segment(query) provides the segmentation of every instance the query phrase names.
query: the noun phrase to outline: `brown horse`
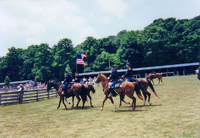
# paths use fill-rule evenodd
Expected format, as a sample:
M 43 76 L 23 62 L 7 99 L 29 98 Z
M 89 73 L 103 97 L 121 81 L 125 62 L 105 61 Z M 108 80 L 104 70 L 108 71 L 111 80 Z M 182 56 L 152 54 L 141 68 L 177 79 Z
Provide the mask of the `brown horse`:
M 142 106 L 144 106 L 146 102 L 147 97 L 148 95 L 148 101 L 151 106 L 150 100 L 151 94 L 152 93 L 150 93 L 146 90 L 148 90 L 148 87 L 150 87 L 154 94 L 158 97 L 159 97 L 156 92 L 152 84 L 149 80 L 139 79 L 137 79 L 137 82 L 139 86 L 139 88 L 142 92 L 144 97 L 144 102 Z M 124 96 L 120 97 L 120 105 L 118 106 L 121 106 L 121 101 L 125 102 L 126 103 L 128 102 L 124 101 L 124 97 L 122 97 Z
M 85 91 L 87 96 L 88 96 L 90 100 L 90 104 L 92 108 L 93 107 L 92 102 L 92 97 L 90 96 L 90 92 L 91 90 L 93 94 L 94 94 L 96 90 L 94 89 L 93 85 L 91 85 L 83 84 L 84 88 L 84 92 Z M 74 96 L 72 96 L 72 108 L 74 105 Z
M 148 80 L 152 81 L 152 82 L 154 86 L 154 82 L 153 79 L 158 78 L 158 84 L 160 84 L 160 80 L 163 84 L 162 78 L 162 74 L 160 73 L 156 73 L 154 74 L 150 74 L 145 78 Z
M 52 87 L 56 89 L 57 93 L 59 89 L 59 88 L 61 85 L 61 84 L 53 81 L 49 81 L 48 80 L 47 85 L 46 89 L 47 87 L 47 92 L 49 92 L 50 91 Z M 68 104 L 70 104 L 70 102 L 68 102 L 66 96 L 65 99 Z
M 58 105 L 57 109 L 59 109 L 61 101 L 62 101 L 62 102 L 64 105 L 67 110 L 67 107 L 64 102 L 64 98 L 66 95 L 66 98 L 73 96 L 77 96 L 76 97 L 78 100 L 76 107 L 78 108 L 78 105 L 82 97 L 83 104 L 82 108 L 83 110 L 85 102 L 87 99 L 86 94 L 84 90 L 84 86 L 82 84 L 78 83 L 73 83 L 75 84 L 72 84 L 71 88 L 70 88 L 66 90 L 65 89 L 65 93 L 62 93 L 63 90 L 62 89 L 61 84 L 58 90 L 58 94 L 60 97 L 59 101 L 59 105 Z M 49 87 L 51 86 L 47 86 L 47 90 Z M 79 96 L 80 94 L 81 98 Z
M 136 89 L 136 93 L 138 97 L 142 100 L 143 100 L 143 98 L 140 92 L 139 87 L 137 83 L 127 82 L 123 82 L 123 87 L 121 87 L 114 90 L 118 93 L 117 94 L 121 96 L 122 95 L 126 95 L 133 100 L 131 107 L 132 107 L 132 112 L 136 107 L 136 98 L 134 96 L 134 92 Z M 105 75 L 101 73 L 99 74 L 98 74 L 96 82 L 97 83 L 101 81 L 103 89 L 104 89 L 103 92 L 104 90 L 105 97 L 102 104 L 101 110 L 103 110 L 104 105 L 105 101 L 109 98 L 112 103 L 114 107 L 114 111 L 116 111 L 116 107 L 112 98 L 113 97 L 108 97 L 109 93 L 110 93 L 109 91 L 109 87 L 108 85 L 109 81 Z

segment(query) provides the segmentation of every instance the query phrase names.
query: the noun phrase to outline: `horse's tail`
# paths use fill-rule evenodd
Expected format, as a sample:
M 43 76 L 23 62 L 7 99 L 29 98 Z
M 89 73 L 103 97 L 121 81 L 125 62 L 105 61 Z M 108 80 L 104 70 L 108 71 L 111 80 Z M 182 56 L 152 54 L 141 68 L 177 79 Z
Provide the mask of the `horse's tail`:
M 143 98 L 141 94 L 141 92 L 139 88 L 139 86 L 137 82 L 133 82 L 134 87 L 135 85 L 135 90 L 138 97 L 142 100 L 143 100 Z
M 87 101 L 86 90 L 85 86 L 83 85 L 82 84 L 81 93 L 80 94 L 82 99 L 84 102 Z
M 148 79 L 147 82 L 148 80 L 148 84 L 153 92 L 157 97 L 159 97 L 156 92 L 152 84 Z

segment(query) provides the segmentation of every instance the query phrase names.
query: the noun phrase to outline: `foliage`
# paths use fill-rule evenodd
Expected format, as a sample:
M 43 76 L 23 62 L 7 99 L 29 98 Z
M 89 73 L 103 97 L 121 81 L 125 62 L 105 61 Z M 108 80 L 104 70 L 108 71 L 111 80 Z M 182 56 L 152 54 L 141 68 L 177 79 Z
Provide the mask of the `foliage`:
M 165 65 L 184 63 L 199 62 L 200 60 L 200 15 L 192 19 L 177 19 L 172 17 L 165 19 L 160 18 L 155 20 L 149 25 L 144 28 L 144 30 L 137 31 L 131 30 L 132 31 L 122 30 L 116 36 L 114 35 L 99 39 L 89 36 L 81 44 L 74 47 L 71 40 L 67 38 L 63 38 L 51 48 L 45 43 L 38 45 L 31 45 L 26 49 L 12 47 L 8 49 L 6 56 L 0 57 L 0 81 L 3 82 L 5 77 L 9 76 L 11 81 L 30 79 L 31 80 L 35 79 L 42 82 L 50 80 L 60 81 L 64 79 L 63 73 L 67 66 L 73 75 L 76 70 L 76 59 L 77 53 L 83 53 L 88 56 L 83 59 L 88 66 L 77 66 L 79 71 L 89 72 L 94 71 L 110 70 L 109 65 L 115 65 L 117 69 L 124 69 L 127 63 L 131 63 L 133 68 L 141 67 Z

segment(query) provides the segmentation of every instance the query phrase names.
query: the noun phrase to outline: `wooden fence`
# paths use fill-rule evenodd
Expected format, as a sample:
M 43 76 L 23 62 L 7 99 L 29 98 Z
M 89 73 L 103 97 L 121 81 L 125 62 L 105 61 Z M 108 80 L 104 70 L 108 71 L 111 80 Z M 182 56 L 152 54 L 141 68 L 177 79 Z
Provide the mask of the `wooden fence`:
M 33 100 L 38 101 L 42 99 L 45 99 L 53 97 L 57 97 L 57 91 L 55 90 L 50 90 L 48 93 L 46 89 L 36 89 L 34 90 L 26 90 L 22 92 L 22 91 L 5 92 L 1 93 L 0 94 L 0 107 L 1 105 L 12 104 L 22 103 L 26 102 L 33 101 Z

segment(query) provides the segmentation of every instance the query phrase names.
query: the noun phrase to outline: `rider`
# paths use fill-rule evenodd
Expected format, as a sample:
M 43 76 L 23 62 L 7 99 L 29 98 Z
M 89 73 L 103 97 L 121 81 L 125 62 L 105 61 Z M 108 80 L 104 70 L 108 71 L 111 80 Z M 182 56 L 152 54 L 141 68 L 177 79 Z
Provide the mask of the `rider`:
M 131 67 L 131 64 L 127 64 L 127 70 L 125 74 L 126 75 L 121 76 L 124 78 L 125 76 L 126 80 L 127 81 L 131 82 L 135 80 L 135 78 L 133 76 L 133 71 Z
M 79 74 L 79 72 L 75 72 L 75 81 L 76 83 L 80 83 L 81 77 Z
M 68 85 L 69 85 L 72 79 L 71 80 L 71 76 L 72 75 L 68 74 L 68 71 L 64 71 L 65 75 L 65 78 L 63 82 L 62 89 L 65 93 L 66 86 L 67 88 L 68 90 Z
M 115 98 L 116 94 L 114 91 L 114 87 L 115 85 L 118 81 L 119 74 L 117 70 L 116 71 L 114 66 L 111 66 L 111 69 L 112 71 L 110 76 L 109 79 L 112 83 L 110 84 L 109 89 L 110 93 L 108 97 L 112 97 L 113 95 Z

